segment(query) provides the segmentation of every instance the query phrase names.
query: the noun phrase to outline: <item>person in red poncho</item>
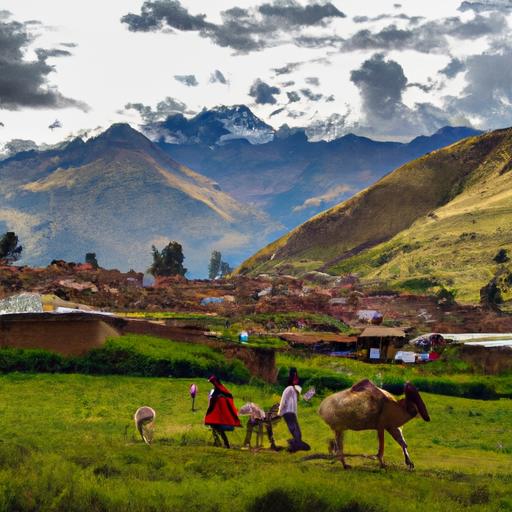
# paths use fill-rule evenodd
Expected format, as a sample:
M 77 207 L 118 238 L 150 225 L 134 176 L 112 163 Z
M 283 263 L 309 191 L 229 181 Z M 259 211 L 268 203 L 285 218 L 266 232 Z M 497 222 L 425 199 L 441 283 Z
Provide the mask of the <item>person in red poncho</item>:
M 238 412 L 234 404 L 233 397 L 229 391 L 220 381 L 216 376 L 213 375 L 207 380 L 215 386 L 210 395 L 209 404 L 203 424 L 211 426 L 214 435 L 215 445 L 220 445 L 219 436 L 221 437 L 225 447 L 230 448 L 229 442 L 226 435 L 226 431 L 233 431 L 235 427 L 242 426 L 238 417 Z

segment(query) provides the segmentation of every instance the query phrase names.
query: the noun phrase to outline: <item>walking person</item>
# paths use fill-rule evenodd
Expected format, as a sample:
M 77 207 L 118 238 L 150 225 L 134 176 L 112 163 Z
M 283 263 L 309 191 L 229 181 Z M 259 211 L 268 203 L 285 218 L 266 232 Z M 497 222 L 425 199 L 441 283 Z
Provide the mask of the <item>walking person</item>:
M 226 448 L 230 448 L 229 442 L 227 437 L 226 432 L 233 431 L 235 427 L 241 426 L 237 410 L 234 404 L 233 397 L 229 391 L 216 376 L 212 375 L 208 380 L 214 387 L 210 395 L 209 404 L 203 424 L 211 426 L 214 437 L 214 442 L 216 446 L 220 446 L 219 436 L 221 438 Z
M 288 452 L 295 452 L 301 450 L 310 450 L 310 446 L 302 440 L 301 430 L 297 419 L 298 399 L 302 390 L 299 384 L 299 378 L 296 368 L 290 368 L 288 380 L 288 385 L 283 392 L 280 403 L 278 413 L 285 421 L 293 438 L 288 441 Z

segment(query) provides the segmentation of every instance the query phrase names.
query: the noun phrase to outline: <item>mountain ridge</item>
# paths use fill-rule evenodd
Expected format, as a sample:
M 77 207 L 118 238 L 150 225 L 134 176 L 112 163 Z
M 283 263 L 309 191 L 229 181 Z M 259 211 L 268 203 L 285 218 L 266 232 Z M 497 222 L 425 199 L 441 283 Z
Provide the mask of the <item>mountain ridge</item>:
M 177 162 L 147 138 L 126 124 L 116 124 L 101 134 L 82 143 L 72 141 L 65 149 L 30 153 L 0 162 L 0 193 L 4 198 L 0 213 L 0 229 L 17 231 L 25 247 L 25 262 L 39 264 L 55 258 L 78 260 L 88 252 L 96 252 L 102 264 L 123 269 L 148 267 L 151 244 L 163 246 L 171 239 L 183 241 L 188 266 L 196 276 L 206 273 L 209 251 L 219 245 L 226 256 L 239 257 L 244 245 L 251 246 L 251 235 L 257 234 L 263 238 L 276 227 L 264 214 L 243 205 L 221 190 L 214 181 Z
M 382 178 L 373 185 L 349 199 L 319 214 L 261 250 L 239 267 L 238 273 L 290 273 L 299 274 L 312 270 L 327 271 L 335 275 L 355 273 L 364 278 L 377 279 L 396 284 L 412 279 L 428 279 L 446 286 L 455 286 L 464 300 L 478 301 L 479 288 L 491 279 L 496 270 L 493 258 L 499 248 L 512 249 L 512 240 L 499 230 L 512 221 L 512 196 L 509 192 L 512 182 L 512 129 L 508 128 L 465 139 L 408 163 Z M 464 254 L 469 256 L 464 264 Z
M 428 137 L 417 137 L 409 143 L 376 141 L 353 134 L 348 134 L 329 142 L 323 141 L 309 142 L 304 128 L 282 127 L 275 132 L 272 140 L 262 144 L 253 144 L 242 138 L 232 139 L 220 144 L 204 144 L 199 141 L 192 143 L 169 143 L 161 132 L 156 141 L 173 158 L 195 169 L 219 183 L 220 187 L 243 203 L 255 205 L 280 222 L 288 229 L 292 229 L 320 211 L 360 190 L 365 188 L 388 172 L 412 159 L 466 137 L 481 133 L 477 130 L 463 127 L 444 127 Z

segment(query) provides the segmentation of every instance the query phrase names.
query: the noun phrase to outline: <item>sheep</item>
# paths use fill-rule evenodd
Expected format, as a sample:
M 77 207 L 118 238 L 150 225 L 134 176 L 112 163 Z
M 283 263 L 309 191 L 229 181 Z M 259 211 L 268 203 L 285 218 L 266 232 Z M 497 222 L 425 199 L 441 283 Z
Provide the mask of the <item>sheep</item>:
M 138 408 L 134 415 L 135 425 L 143 440 L 146 444 L 150 445 L 152 441 L 153 437 L 153 429 L 154 421 L 156 417 L 156 413 L 153 408 L 146 406 Z
M 409 381 L 404 385 L 405 398 L 397 401 L 391 394 L 375 385 L 366 378 L 354 385 L 349 389 L 333 394 L 324 399 L 320 405 L 318 413 L 327 424 L 335 433 L 334 447 L 345 469 L 351 467 L 346 464 L 343 449 L 343 435 L 345 430 L 377 430 L 378 434 L 379 446 L 377 457 L 381 467 L 385 467 L 383 458 L 384 454 L 384 431 L 388 432 L 402 448 L 405 459 L 405 464 L 412 470 L 414 465 L 410 458 L 405 440 L 400 427 L 413 418 L 419 413 L 423 420 L 430 421 L 427 409 L 416 388 Z

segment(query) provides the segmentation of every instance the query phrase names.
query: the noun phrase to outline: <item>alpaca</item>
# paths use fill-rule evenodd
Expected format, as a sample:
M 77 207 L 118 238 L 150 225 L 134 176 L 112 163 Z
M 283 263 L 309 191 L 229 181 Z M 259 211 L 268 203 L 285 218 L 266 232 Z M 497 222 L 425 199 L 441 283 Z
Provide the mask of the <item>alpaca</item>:
M 419 413 L 423 420 L 430 421 L 427 409 L 416 388 L 409 381 L 404 385 L 405 398 L 397 401 L 390 393 L 376 386 L 370 381 L 366 379 L 354 385 L 349 389 L 330 395 L 321 402 L 318 413 L 335 433 L 335 439 L 333 447 L 345 469 L 351 467 L 346 464 L 343 449 L 343 435 L 345 430 L 377 430 L 378 434 L 379 446 L 377 457 L 380 463 L 381 467 L 385 467 L 384 460 L 384 431 L 388 432 L 402 448 L 405 459 L 405 464 L 411 469 L 415 468 L 407 450 L 407 446 L 400 427 L 413 418 Z
M 152 407 L 144 406 L 137 409 L 134 416 L 135 425 L 143 440 L 147 445 L 151 444 L 153 437 L 153 429 L 154 421 L 156 417 L 156 413 Z

